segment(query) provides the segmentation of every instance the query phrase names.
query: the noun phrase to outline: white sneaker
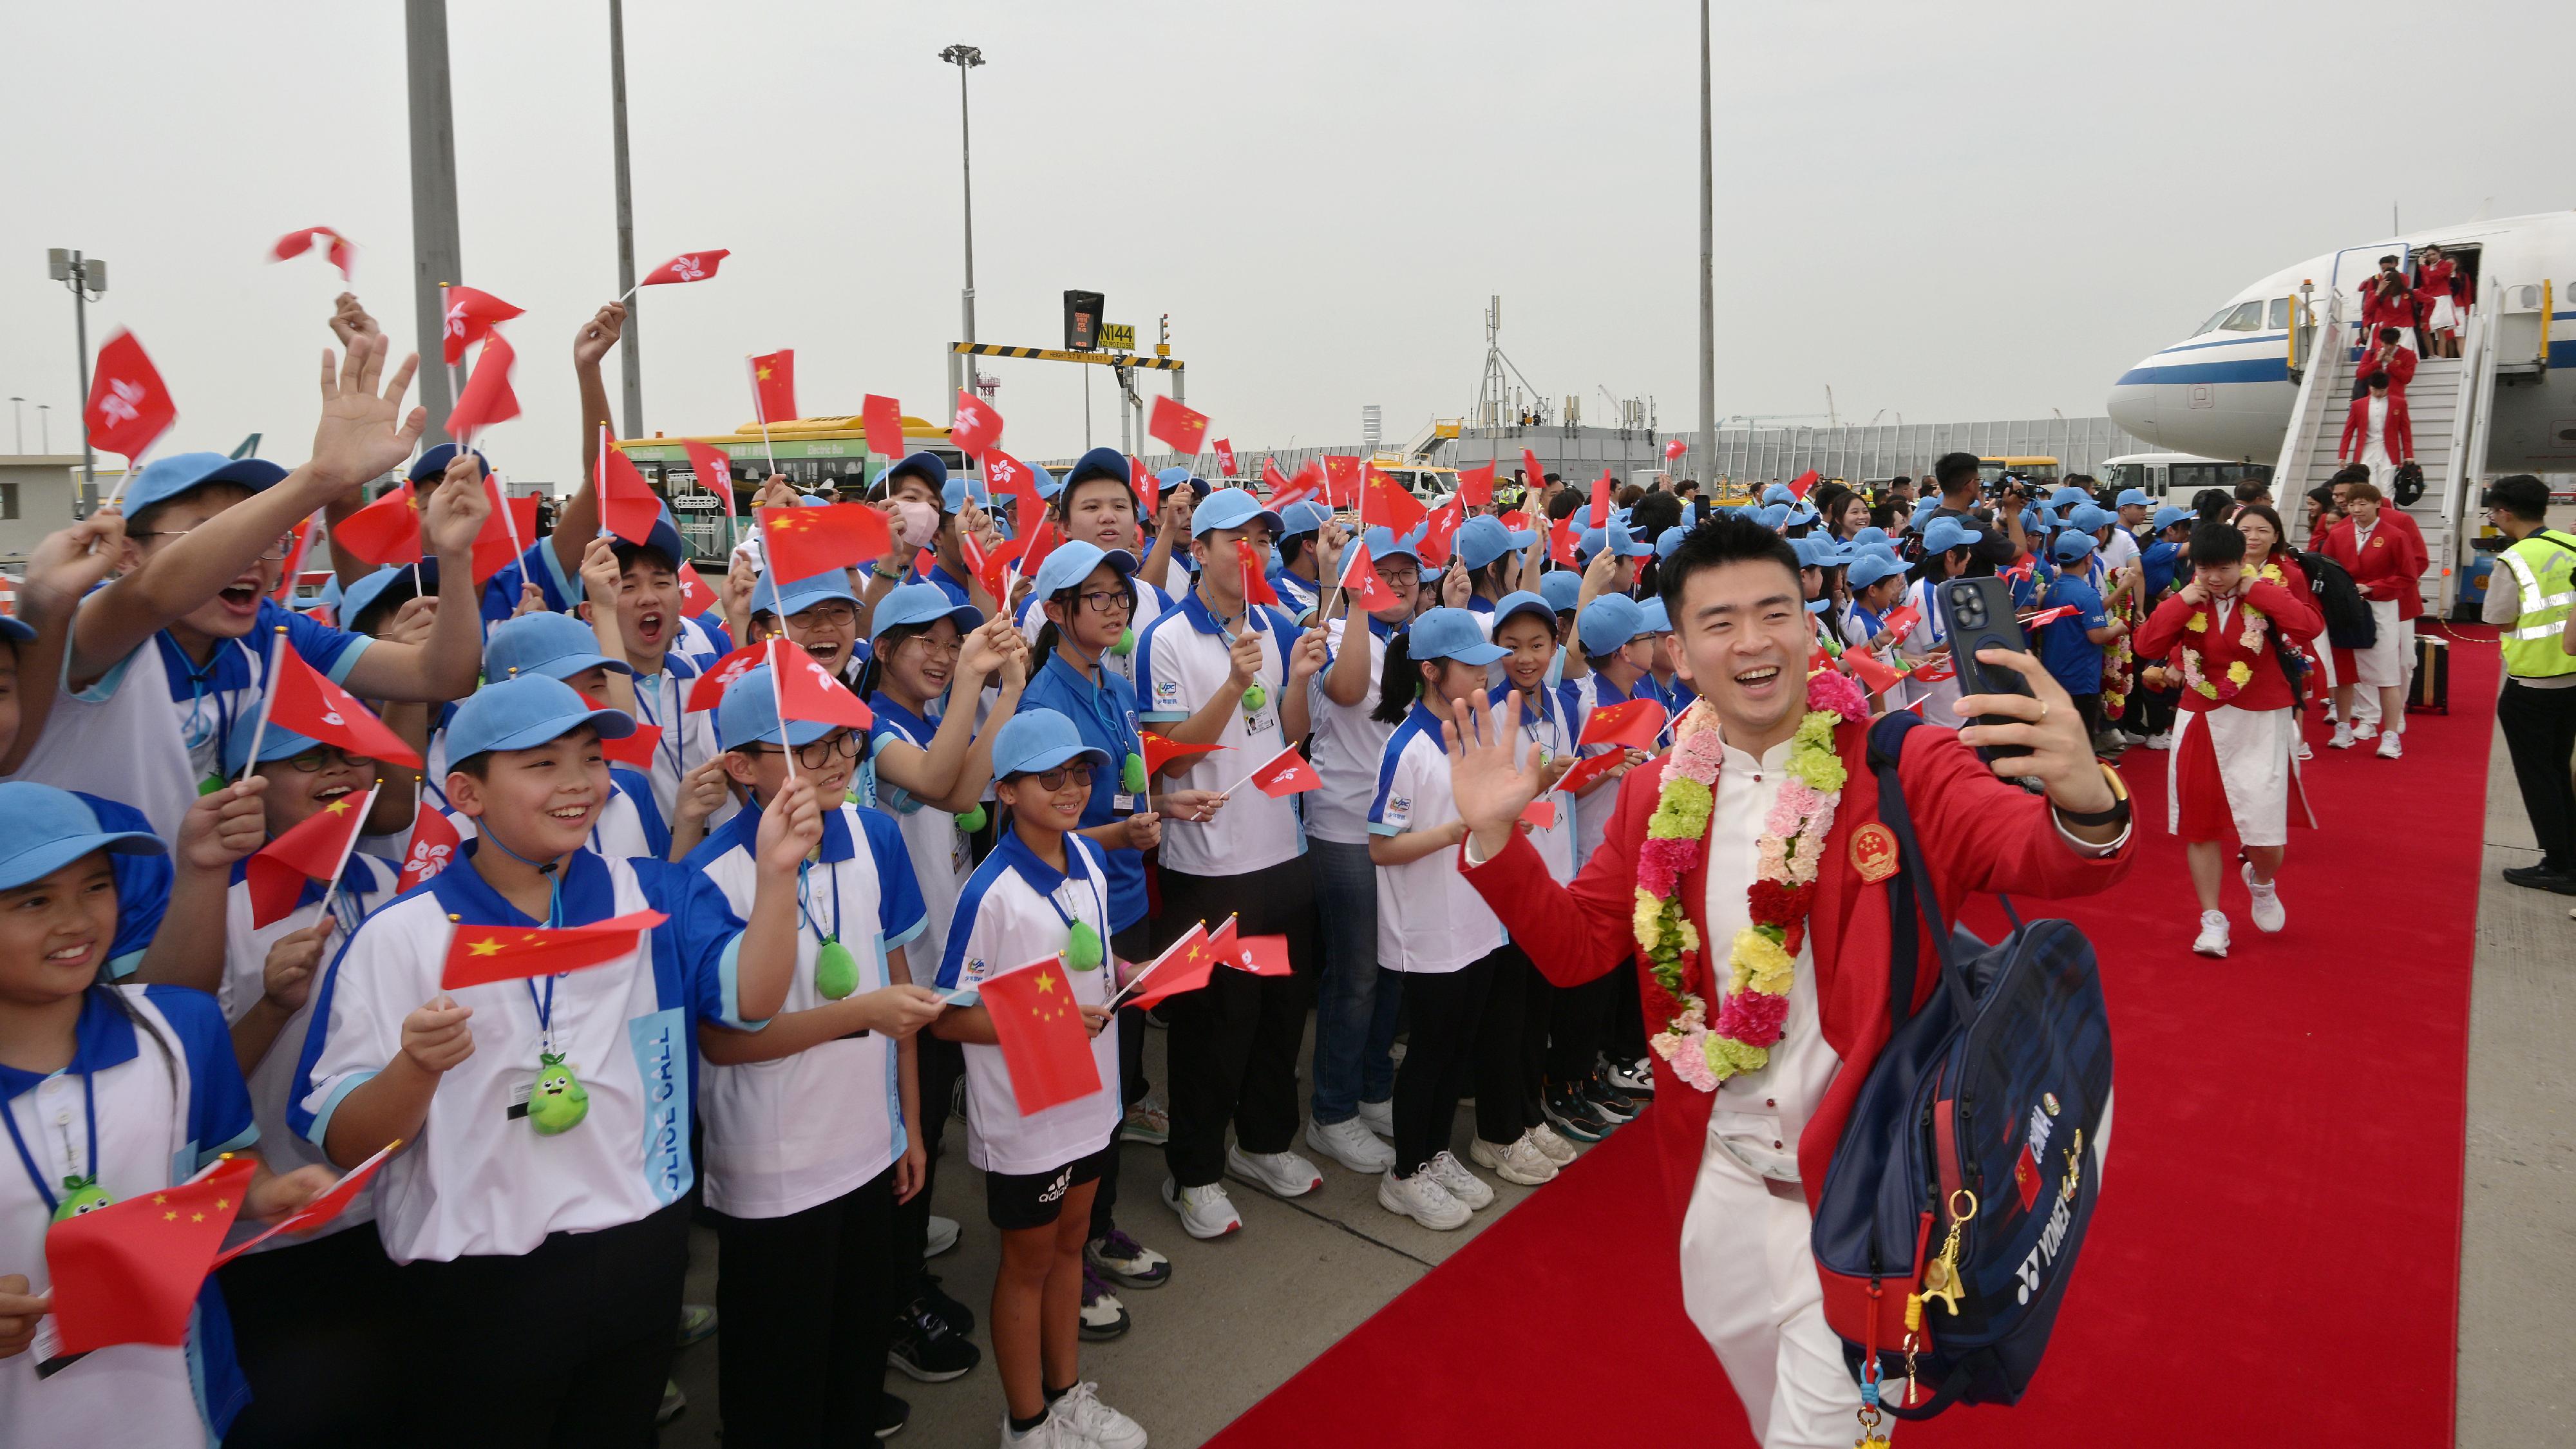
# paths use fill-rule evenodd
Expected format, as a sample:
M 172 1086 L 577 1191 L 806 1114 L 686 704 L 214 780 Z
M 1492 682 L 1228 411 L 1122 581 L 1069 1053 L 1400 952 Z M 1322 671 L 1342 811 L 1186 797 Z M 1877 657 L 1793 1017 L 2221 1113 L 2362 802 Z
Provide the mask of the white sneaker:
M 2204 911 L 2201 916 L 2201 929 L 2192 946 L 2194 953 L 2222 959 L 2228 954 L 2229 940 L 2229 925 L 2227 917 L 2220 911 Z
M 1193 1237 L 1206 1241 L 1239 1231 L 1242 1223 L 1221 1182 L 1183 1189 L 1178 1187 L 1175 1179 L 1167 1177 L 1162 1184 L 1161 1198 L 1180 1218 L 1185 1230 Z
M 1323 1185 L 1320 1172 L 1313 1163 L 1292 1151 L 1264 1154 L 1248 1154 L 1230 1143 L 1227 1154 L 1228 1173 L 1249 1181 L 1280 1198 L 1298 1197 Z
M 1073 1431 L 1069 1424 L 1058 1418 L 1052 1411 L 1037 1425 L 1023 1434 L 1012 1431 L 1007 1410 L 1002 1418 L 1000 1442 L 1004 1449 L 1090 1449 L 1091 1441 Z
M 2332 749 L 2350 749 L 2356 742 L 2356 734 L 2348 723 L 2338 721 L 2327 745 Z
M 956 1220 L 932 1214 L 928 1220 L 924 1258 L 941 1256 L 955 1248 L 960 1237 L 960 1225 Z
M 1395 1151 L 1355 1117 L 1338 1123 L 1324 1124 L 1310 1120 L 1305 1131 L 1305 1140 L 1310 1147 L 1355 1172 L 1380 1175 L 1394 1165 Z
M 2276 933 L 2283 929 L 2286 921 L 2286 913 L 2277 893 L 2277 882 L 2259 885 L 2253 880 L 2250 862 L 2241 866 L 2241 875 L 2249 891 L 2252 901 L 2250 915 L 2253 923 L 2260 932 Z
M 1081 1381 L 1057 1399 L 1050 1412 L 1050 1418 L 1064 1423 L 1075 1434 L 1103 1449 L 1145 1449 L 1149 1436 L 1134 1420 L 1101 1402 L 1097 1395 L 1098 1385 L 1093 1381 Z
M 1472 1211 L 1448 1192 L 1426 1164 L 1408 1178 L 1399 1178 L 1391 1169 L 1381 1176 L 1377 1198 L 1385 1210 L 1410 1218 L 1426 1228 L 1443 1231 L 1457 1229 L 1471 1220 Z
M 2170 750 L 2172 746 L 2172 739 L 2169 732 L 2159 732 L 2148 735 L 2144 741 L 2145 747 L 2151 750 L 2163 751 Z
M 2380 737 L 2380 743 L 2376 753 L 2381 758 L 2394 760 L 2402 757 L 2401 731 L 2386 731 Z
M 1385 1101 L 1375 1102 L 1361 1101 L 1357 1107 L 1357 1120 L 1378 1136 L 1392 1138 L 1394 1129 L 1391 1098 Z
M 2300 737 L 2294 747 L 2294 759 L 2303 762 L 2311 761 L 2314 757 L 2312 747 L 2306 739 Z
M 2357 741 L 2368 741 L 2380 732 L 2376 721 L 2363 721 L 2354 726 L 2351 736 Z
M 1543 1185 L 1557 1174 L 1556 1164 L 1530 1142 L 1526 1134 L 1507 1145 L 1498 1146 L 1478 1138 L 1471 1145 L 1471 1156 L 1476 1163 L 1493 1171 L 1507 1182 L 1528 1186 Z
M 1578 1154 L 1572 1143 L 1558 1133 L 1549 1125 L 1543 1123 L 1528 1130 L 1527 1139 L 1552 1162 L 1560 1166 L 1570 1164 Z
M 1475 1176 L 1447 1150 L 1438 1153 L 1424 1169 L 1456 1199 L 1472 1210 L 1481 1210 L 1493 1202 L 1492 1188 Z

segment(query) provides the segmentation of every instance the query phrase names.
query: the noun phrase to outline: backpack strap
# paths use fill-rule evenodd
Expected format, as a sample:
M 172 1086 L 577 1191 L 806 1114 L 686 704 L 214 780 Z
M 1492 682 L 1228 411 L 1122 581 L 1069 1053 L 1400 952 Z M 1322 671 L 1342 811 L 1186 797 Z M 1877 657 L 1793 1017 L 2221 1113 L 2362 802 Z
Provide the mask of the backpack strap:
M 1942 968 L 1942 979 L 1964 1021 L 1973 1016 L 1975 1003 L 1955 954 L 1950 926 L 1942 915 L 1935 885 L 1904 798 L 1898 763 L 1907 734 L 1927 722 L 1908 711 L 1895 711 L 1871 724 L 1868 757 L 1880 785 L 1879 817 L 1897 838 L 1903 867 L 1897 897 L 1891 901 L 1891 1030 L 1911 1016 L 1919 947 L 1913 935 L 1917 921 L 1928 927 Z

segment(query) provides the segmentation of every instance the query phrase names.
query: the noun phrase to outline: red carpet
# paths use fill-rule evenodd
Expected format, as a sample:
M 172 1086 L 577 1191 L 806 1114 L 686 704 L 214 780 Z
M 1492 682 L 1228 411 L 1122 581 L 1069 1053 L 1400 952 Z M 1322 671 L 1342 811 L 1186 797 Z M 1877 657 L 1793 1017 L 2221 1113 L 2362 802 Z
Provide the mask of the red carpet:
M 2147 833 L 2138 866 L 2115 894 L 2042 908 L 2081 923 L 2099 951 L 2116 1033 L 2118 1116 L 2099 1212 L 2038 1382 L 2019 1407 L 1959 1409 L 1896 1436 L 1914 1445 L 2445 1445 L 2452 1435 L 2468 1007 L 2486 774 L 2499 662 L 2492 642 L 2454 648 L 2451 715 L 2411 714 L 2403 762 L 2320 748 L 2305 776 L 2323 828 L 2293 831 L 2281 885 L 2289 929 L 2266 938 L 2245 922 L 2243 885 L 2231 878 L 2224 900 L 2237 934 L 2224 963 L 2190 955 L 2197 917 L 2179 844 L 2164 832 L 2163 754 L 2132 751 L 2127 770 Z M 1683 1315 L 1648 1134 L 1632 1127 L 1607 1141 L 1241 1417 L 1213 1442 L 1226 1448 L 1400 1441 L 1409 1445 L 1753 1444 L 1712 1357 Z

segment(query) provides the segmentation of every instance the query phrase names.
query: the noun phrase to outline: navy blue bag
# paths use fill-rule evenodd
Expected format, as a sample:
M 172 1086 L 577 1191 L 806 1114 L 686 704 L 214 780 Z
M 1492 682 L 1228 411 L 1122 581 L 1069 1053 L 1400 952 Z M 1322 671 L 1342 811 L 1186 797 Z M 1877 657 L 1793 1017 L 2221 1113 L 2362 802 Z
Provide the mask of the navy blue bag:
M 1880 782 L 1879 816 L 1899 842 L 1903 872 L 1892 881 L 1891 1037 L 1864 1083 L 1825 1179 L 1811 1234 L 1829 1323 L 1841 1337 L 1866 1401 L 1904 1419 L 1928 1419 L 1953 1403 L 2014 1403 L 2027 1389 L 2044 1351 L 2095 1204 L 2112 1080 L 2111 1032 L 2090 943 L 2062 919 L 2022 922 L 2005 900 L 2013 931 L 1993 946 L 1946 923 L 1901 791 L 1896 756 L 1921 717 L 1899 711 L 1872 724 L 1868 759 Z M 1919 1012 L 1911 1012 L 1920 929 L 1930 929 L 1942 964 L 1941 986 Z M 1879 1379 L 1910 1379 L 1920 1388 L 1882 1387 Z M 1909 1299 L 1924 1298 L 1909 1320 Z

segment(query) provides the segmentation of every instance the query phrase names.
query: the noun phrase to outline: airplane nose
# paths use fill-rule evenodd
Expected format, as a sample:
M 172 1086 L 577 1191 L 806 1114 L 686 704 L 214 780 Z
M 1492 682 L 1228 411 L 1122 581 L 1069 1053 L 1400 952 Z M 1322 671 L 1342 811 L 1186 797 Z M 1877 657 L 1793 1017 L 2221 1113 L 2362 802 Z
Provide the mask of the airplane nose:
M 2155 387 L 2151 384 L 2136 384 L 2123 382 L 2112 389 L 2106 402 L 2106 411 L 2115 424 L 2130 435 L 2146 439 L 2155 437 L 2156 413 Z

